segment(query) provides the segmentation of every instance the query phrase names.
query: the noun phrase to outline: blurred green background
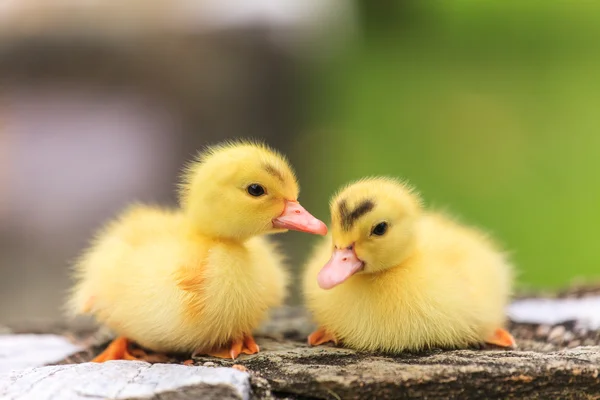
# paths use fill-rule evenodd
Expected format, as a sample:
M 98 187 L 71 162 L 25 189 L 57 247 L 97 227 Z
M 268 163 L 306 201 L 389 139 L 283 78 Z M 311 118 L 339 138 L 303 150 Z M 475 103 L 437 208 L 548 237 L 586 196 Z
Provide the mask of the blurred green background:
M 600 255 L 598 248 L 600 213 L 600 82 L 598 5 L 550 4 L 552 2 L 498 3 L 463 0 L 451 2 L 359 2 L 364 36 L 343 53 L 332 56 L 316 73 L 308 94 L 312 121 L 308 136 L 298 138 L 299 153 L 305 154 L 302 181 L 308 204 L 320 217 L 328 218 L 327 199 L 343 183 L 369 175 L 391 175 L 406 178 L 420 190 L 428 205 L 460 216 L 462 220 L 488 230 L 510 251 L 520 274 L 519 284 L 529 286 L 564 286 L 577 277 L 598 278 L 600 274 Z
M 519 273 L 519 288 L 565 287 L 575 279 L 600 280 L 600 253 L 597 249 L 600 210 L 600 6 L 598 2 L 502 1 L 459 0 L 440 2 L 417 0 L 294 0 L 280 1 L 246 0 L 234 6 L 221 0 L 178 0 L 95 2 L 33 0 L 9 3 L 0 9 L 0 322 L 58 319 L 69 284 L 69 267 L 99 227 L 133 200 L 176 207 L 175 187 L 181 166 L 204 146 L 229 138 L 258 137 L 289 156 L 301 182 L 301 203 L 323 221 L 329 221 L 328 200 L 341 185 L 368 175 L 390 175 L 408 179 L 421 193 L 428 206 L 448 212 L 491 233 L 510 253 Z M 292 232 L 279 236 L 297 277 L 316 237 Z M 299 285 L 293 285 L 291 301 L 298 301 Z

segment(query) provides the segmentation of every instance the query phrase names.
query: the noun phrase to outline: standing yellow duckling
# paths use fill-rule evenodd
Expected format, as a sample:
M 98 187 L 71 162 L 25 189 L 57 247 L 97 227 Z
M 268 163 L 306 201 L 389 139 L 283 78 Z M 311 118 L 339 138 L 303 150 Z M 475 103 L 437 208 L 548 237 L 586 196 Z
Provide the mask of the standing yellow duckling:
M 304 292 L 307 305 L 320 327 L 309 336 L 309 344 L 317 345 L 330 341 L 340 341 L 349 347 L 361 350 L 396 352 L 436 347 L 458 348 L 484 342 L 507 347 L 515 345 L 512 337 L 504 328 L 506 307 L 511 292 L 512 268 L 506 258 L 482 232 L 459 224 L 442 214 L 423 211 L 418 195 L 405 185 L 388 178 L 364 179 L 343 189 L 331 202 L 332 236 L 319 246 L 307 266 L 304 278 Z
M 193 352 L 235 358 L 241 353 L 252 354 L 259 350 L 251 333 L 266 315 L 268 309 L 281 303 L 285 296 L 287 275 L 282 266 L 282 257 L 268 240 L 260 235 L 284 231 L 290 229 L 325 235 L 327 227 L 306 211 L 297 201 L 299 190 L 295 176 L 285 158 L 264 146 L 252 143 L 235 142 L 210 149 L 189 165 L 183 176 L 180 196 L 181 208 L 174 210 L 138 205 L 133 206 L 105 228 L 76 264 L 75 273 L 76 281 L 69 302 L 70 309 L 76 314 L 89 313 L 120 335 L 95 361 L 100 362 L 113 359 L 136 359 L 128 351 L 128 342 L 132 340 L 144 347 L 159 352 Z

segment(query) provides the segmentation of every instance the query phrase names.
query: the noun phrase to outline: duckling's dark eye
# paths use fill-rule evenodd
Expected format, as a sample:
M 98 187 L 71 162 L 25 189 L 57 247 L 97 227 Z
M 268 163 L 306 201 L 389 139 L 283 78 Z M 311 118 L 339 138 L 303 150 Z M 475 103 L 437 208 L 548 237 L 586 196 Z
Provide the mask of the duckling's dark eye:
M 255 197 L 258 197 L 263 195 L 264 193 L 265 195 L 265 190 L 261 185 L 257 184 L 250 184 L 247 188 L 247 192 L 251 195 Z
M 386 222 L 382 222 L 378 224 L 372 229 L 372 235 L 381 236 L 385 234 L 388 228 L 388 224 Z

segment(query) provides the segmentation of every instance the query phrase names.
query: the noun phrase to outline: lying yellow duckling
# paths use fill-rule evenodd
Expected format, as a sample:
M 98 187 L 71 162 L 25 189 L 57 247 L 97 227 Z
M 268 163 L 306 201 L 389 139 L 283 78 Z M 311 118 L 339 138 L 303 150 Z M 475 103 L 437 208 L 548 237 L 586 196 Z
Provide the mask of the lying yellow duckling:
M 506 305 L 511 291 L 512 269 L 505 257 L 481 231 L 458 224 L 443 214 L 422 211 L 419 195 L 405 185 L 388 178 L 364 179 L 343 189 L 331 202 L 332 234 L 317 249 L 307 266 L 304 278 L 304 292 L 307 305 L 320 327 L 309 336 L 309 344 L 317 345 L 330 341 L 340 341 L 349 347 L 361 350 L 396 352 L 436 347 L 458 348 L 484 342 L 507 347 L 515 345 L 512 336 L 504 329 Z
M 130 339 L 144 347 L 159 352 L 193 352 L 235 358 L 241 353 L 252 354 L 259 350 L 251 333 L 266 315 L 268 309 L 282 303 L 288 277 L 282 266 L 282 258 L 274 246 L 260 235 L 291 229 L 325 235 L 327 227 L 301 207 L 297 200 L 299 190 L 294 173 L 283 157 L 263 145 L 237 142 L 210 149 L 188 167 L 184 175 L 180 195 L 181 209 L 171 210 L 139 205 L 133 206 L 105 228 L 77 263 L 75 270 L 76 281 L 69 303 L 70 309 L 75 313 L 90 313 L 121 336 L 93 361 L 100 362 L 113 359 L 136 359 L 127 351 Z

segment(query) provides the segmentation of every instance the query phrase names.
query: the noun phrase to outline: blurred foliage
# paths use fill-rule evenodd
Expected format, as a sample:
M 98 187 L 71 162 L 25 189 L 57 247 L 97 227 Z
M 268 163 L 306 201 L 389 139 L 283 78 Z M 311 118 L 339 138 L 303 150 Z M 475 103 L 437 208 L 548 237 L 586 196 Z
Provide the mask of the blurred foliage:
M 379 174 L 405 177 L 419 189 L 428 205 L 459 215 L 463 221 L 488 229 L 510 251 L 520 274 L 520 284 L 539 286 L 560 286 L 579 276 L 600 277 L 600 254 L 597 250 L 597 227 L 600 220 L 600 116 L 599 7 L 596 3 L 494 2 L 467 0 L 448 2 L 387 1 L 377 2 L 358 1 L 363 30 L 361 38 L 342 54 L 333 55 L 316 73 L 310 88 L 311 124 L 308 134 L 297 139 L 297 154 L 307 154 L 300 169 L 309 170 L 302 176 L 304 204 L 318 216 L 328 221 L 328 199 L 341 185 L 360 177 Z

